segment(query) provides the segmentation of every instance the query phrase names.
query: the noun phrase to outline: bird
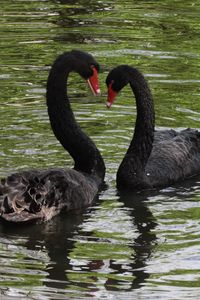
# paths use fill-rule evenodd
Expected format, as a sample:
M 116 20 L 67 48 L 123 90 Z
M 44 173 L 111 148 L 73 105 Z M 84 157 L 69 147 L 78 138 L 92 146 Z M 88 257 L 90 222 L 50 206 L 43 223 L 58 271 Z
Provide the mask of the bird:
M 91 54 L 78 50 L 73 50 L 63 53 L 56 58 L 49 72 L 46 89 L 46 99 L 47 109 L 52 130 L 57 139 L 74 160 L 74 167 L 53 168 L 40 170 L 36 169 L 26 170 L 14 173 L 10 175 L 6 178 L 2 178 L 0 184 L 0 215 L 1 219 L 6 221 L 20 224 L 25 223 L 39 223 L 47 221 L 62 212 L 74 211 L 76 213 L 89 206 L 96 198 L 100 190 L 103 185 L 105 173 L 105 166 L 103 158 L 92 139 L 84 133 L 74 116 L 67 93 L 67 82 L 70 72 L 77 72 L 83 79 L 87 81 L 91 89 L 96 96 L 100 93 L 98 77 L 99 65 Z
M 122 190 L 138 191 L 164 188 L 191 177 L 200 173 L 200 132 L 195 129 L 188 128 L 178 131 L 172 129 L 159 131 L 155 130 L 155 114 L 152 94 L 147 81 L 141 72 L 136 68 L 124 64 L 116 67 L 110 71 L 106 79 L 107 91 L 107 107 L 110 108 L 116 98 L 117 94 L 128 84 L 132 90 L 136 103 L 137 114 L 133 136 L 127 151 L 117 171 L 116 179 L 117 189 Z

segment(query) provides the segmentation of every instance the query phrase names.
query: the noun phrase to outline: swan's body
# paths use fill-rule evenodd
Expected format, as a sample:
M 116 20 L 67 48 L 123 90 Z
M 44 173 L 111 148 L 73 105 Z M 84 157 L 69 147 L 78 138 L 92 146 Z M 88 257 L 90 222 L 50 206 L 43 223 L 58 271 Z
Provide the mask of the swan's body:
M 121 189 L 140 190 L 168 186 L 176 182 L 181 181 L 189 177 L 196 175 L 200 173 L 200 132 L 192 129 L 188 129 L 177 132 L 173 130 L 159 131 L 154 130 L 155 125 L 154 110 L 152 96 L 150 90 L 146 81 L 142 74 L 136 69 L 126 65 L 122 65 L 117 67 L 110 72 L 106 80 L 108 88 L 108 107 L 110 107 L 116 95 L 123 87 L 129 83 L 135 96 L 137 109 L 137 116 L 134 133 L 132 140 L 125 156 L 121 163 L 117 172 L 117 187 Z
M 47 170 L 31 170 L 13 174 L 6 178 L 1 180 L 0 189 L 0 198 L 1 204 L 0 209 L 1 217 L 7 221 L 18 222 L 45 221 L 50 219 L 62 211 L 79 210 L 91 204 L 96 196 L 104 179 L 105 171 L 105 166 L 99 151 L 93 142 L 81 129 L 75 120 L 67 95 L 66 90 L 67 77 L 71 71 L 77 72 L 85 79 L 90 80 L 90 84 L 96 93 L 98 93 L 98 77 L 93 78 L 100 67 L 91 55 L 80 51 L 73 50 L 73 51 L 60 55 L 54 63 L 50 71 L 47 83 L 47 104 L 49 117 L 52 129 L 56 137 L 73 158 L 75 163 L 74 169 L 65 168 L 61 169 L 56 168 Z

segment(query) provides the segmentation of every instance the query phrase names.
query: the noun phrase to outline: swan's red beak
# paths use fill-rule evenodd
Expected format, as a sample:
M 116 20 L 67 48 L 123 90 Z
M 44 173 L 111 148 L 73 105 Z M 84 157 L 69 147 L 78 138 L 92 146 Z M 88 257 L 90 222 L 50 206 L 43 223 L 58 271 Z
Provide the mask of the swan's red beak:
M 107 101 L 106 106 L 107 104 L 107 108 L 110 108 L 112 105 L 114 101 L 117 94 L 117 92 L 112 89 L 112 82 L 108 87 L 108 92 Z
M 93 73 L 93 75 L 89 77 L 89 79 L 87 81 L 90 88 L 94 95 L 99 95 L 100 93 L 99 82 L 98 77 L 98 73 L 95 67 L 92 67 Z

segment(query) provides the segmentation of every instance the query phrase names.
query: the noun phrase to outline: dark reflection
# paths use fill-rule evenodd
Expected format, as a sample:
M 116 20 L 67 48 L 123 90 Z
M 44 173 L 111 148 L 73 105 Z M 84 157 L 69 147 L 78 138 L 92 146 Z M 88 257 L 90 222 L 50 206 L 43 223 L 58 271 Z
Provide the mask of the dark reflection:
M 50 259 L 49 265 L 47 263 L 46 270 L 48 274 L 46 278 L 43 283 L 44 285 L 49 287 L 63 289 L 67 287 L 69 283 L 67 278 L 66 271 L 71 270 L 69 254 L 74 247 L 74 241 L 72 241 L 73 236 L 78 227 L 82 223 L 84 216 L 80 214 L 78 215 L 72 214 L 74 215 L 61 215 L 54 218 L 50 221 L 44 224 L 38 225 L 20 226 L 14 227 L 5 223 L 0 225 L 0 230 L 1 236 L 6 236 L 6 238 L 9 238 L 9 234 L 13 240 L 15 237 L 16 239 L 21 238 L 28 240 L 21 245 L 29 250 L 40 250 L 44 247 Z
M 199 191 L 200 185 L 200 176 L 196 176 L 166 189 L 150 191 L 145 191 L 137 194 L 125 192 L 119 194 L 119 201 L 123 202 L 124 206 L 130 209 L 130 213 L 134 227 L 136 227 L 138 231 L 138 236 L 133 240 L 131 245 L 132 251 L 131 261 L 128 271 L 133 277 L 133 282 L 129 283 L 129 288 L 125 288 L 126 291 L 142 287 L 145 282 L 150 276 L 150 275 L 145 269 L 146 264 L 151 257 L 152 252 L 157 244 L 156 240 L 157 240 L 154 230 L 157 225 L 157 223 L 149 207 L 149 199 L 158 196 L 164 196 L 165 201 L 173 201 L 173 198 L 177 198 L 177 201 L 189 201 L 191 193 L 193 195 L 192 202 L 194 199 L 195 191 Z M 108 290 L 123 290 L 124 281 L 109 278 L 105 285 Z M 123 269 L 123 265 L 114 260 L 110 260 L 110 266 L 115 272 L 111 274 L 119 275 L 120 278 L 125 273 L 127 273 L 127 269 Z
M 141 286 L 150 275 L 145 271 L 146 262 L 150 259 L 152 251 L 156 243 L 156 235 L 152 230 L 156 227 L 157 223 L 151 211 L 148 206 L 147 198 L 142 194 L 124 193 L 120 193 L 119 201 L 123 202 L 124 206 L 129 209 L 130 215 L 131 215 L 134 228 L 136 227 L 138 232 L 138 236 L 132 241 L 130 247 L 132 250 L 132 254 L 130 258 L 131 262 L 128 267 L 130 267 L 124 269 L 123 265 L 118 263 L 114 260 L 110 260 L 110 267 L 114 270 L 113 274 L 118 275 L 122 278 L 123 273 L 127 273 L 127 270 L 133 277 L 133 281 L 130 283 L 128 283 L 129 287 L 125 289 L 126 291 L 138 288 L 142 287 Z M 115 279 L 108 279 L 105 285 L 107 289 L 112 290 L 123 290 L 124 281 L 119 281 Z
M 55 217 L 53 219 L 46 223 L 35 225 L 14 225 L 11 223 L 4 222 L 0 223 L 0 237 L 13 240 L 21 239 L 24 242 L 17 241 L 17 245 L 23 247 L 28 250 L 36 251 L 44 249 L 44 251 L 49 255 L 50 262 L 46 264 L 46 269 L 47 275 L 43 281 L 43 285 L 50 288 L 59 289 L 59 294 L 62 289 L 65 293 L 67 287 L 74 285 L 85 289 L 94 291 L 96 287 L 90 284 L 92 283 L 71 281 L 68 277 L 68 273 L 73 270 L 73 265 L 71 262 L 70 254 L 76 246 L 76 241 L 75 236 L 80 232 L 79 226 L 90 217 L 90 212 L 96 209 L 91 207 L 78 214 L 62 214 Z M 88 271 L 91 271 L 99 265 L 99 262 L 91 263 L 88 258 Z M 96 199 L 95 205 L 99 205 L 99 199 Z M 104 183 L 103 190 L 107 189 L 107 185 Z M 83 295 L 87 296 L 86 291 Z M 90 235 L 93 233 L 88 233 L 88 237 Z
M 49 222 L 44 224 L 31 226 L 14 227 L 3 224 L 0 224 L 0 237 L 13 240 L 17 238 L 17 245 L 23 245 L 24 249 L 39 251 L 45 247 L 45 251 L 48 255 L 50 260 L 46 265 L 47 276 L 43 281 L 43 285 L 55 289 L 59 289 L 59 293 L 66 292 L 67 288 L 73 289 L 73 286 L 77 286 L 76 291 L 84 291 L 84 296 L 94 293 L 100 289 L 99 283 L 98 270 L 100 275 L 105 263 L 104 259 L 92 259 L 86 254 L 83 263 L 79 265 L 77 270 L 74 267 L 71 254 L 77 246 L 77 237 L 85 238 L 86 243 L 93 242 L 100 242 L 93 231 L 82 231 L 80 225 L 95 216 L 96 207 L 87 210 L 87 214 L 71 215 L 61 215 L 56 217 Z M 155 199 L 155 196 L 161 196 L 161 201 L 169 201 L 176 197 L 180 201 L 188 200 L 191 193 L 194 202 L 195 191 L 199 192 L 200 182 L 200 176 L 199 176 L 172 187 L 158 191 L 146 191 L 138 194 L 128 193 L 119 193 L 119 200 L 131 218 L 133 224 L 134 230 L 137 229 L 137 235 L 133 240 L 128 243 L 132 253 L 128 263 L 123 264 L 120 260 L 114 259 L 110 255 L 109 266 L 109 273 L 105 274 L 104 289 L 111 291 L 128 291 L 141 288 L 150 276 L 146 267 L 157 244 L 157 238 L 155 232 L 157 222 L 149 207 L 150 204 L 149 199 Z M 82 282 L 78 280 L 74 280 L 68 276 L 74 273 L 75 275 L 87 273 L 86 280 Z M 126 278 L 127 274 L 132 277 L 132 281 Z M 99 208 L 100 204 L 100 199 L 95 203 Z M 101 251 L 100 248 L 96 251 Z

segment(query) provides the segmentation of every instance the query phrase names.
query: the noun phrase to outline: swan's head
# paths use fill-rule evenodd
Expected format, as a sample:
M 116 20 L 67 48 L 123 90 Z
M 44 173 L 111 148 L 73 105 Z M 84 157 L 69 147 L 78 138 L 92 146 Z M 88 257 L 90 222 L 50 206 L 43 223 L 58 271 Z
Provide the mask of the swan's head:
M 73 66 L 74 64 L 74 71 L 78 72 L 82 78 L 83 78 L 87 81 L 90 88 L 94 95 L 99 95 L 100 93 L 98 74 L 100 68 L 99 65 L 92 55 L 89 54 L 85 52 L 77 50 L 73 50 L 71 51 Z
M 108 90 L 107 103 L 107 107 L 110 108 L 114 101 L 117 95 L 129 82 L 129 78 L 127 70 L 129 69 L 129 67 L 125 65 L 121 65 L 111 70 L 108 75 L 106 79 L 106 83 Z

